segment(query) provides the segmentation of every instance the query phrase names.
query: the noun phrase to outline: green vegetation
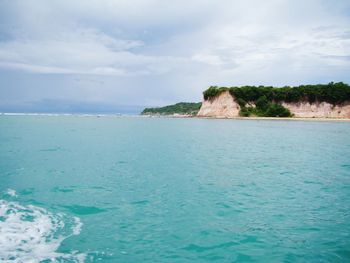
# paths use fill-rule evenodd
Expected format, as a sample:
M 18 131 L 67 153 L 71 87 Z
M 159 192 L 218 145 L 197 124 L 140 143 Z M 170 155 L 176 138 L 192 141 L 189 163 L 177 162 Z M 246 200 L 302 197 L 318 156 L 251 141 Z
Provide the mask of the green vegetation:
M 308 85 L 302 85 L 294 87 L 284 86 L 286 87 L 277 88 L 269 86 L 258 86 L 226 87 L 222 87 L 212 86 L 203 92 L 204 98 L 206 100 L 210 100 L 224 91 L 229 91 L 241 108 L 240 116 L 252 116 L 285 117 L 292 116 L 288 109 L 284 108 L 281 104 L 283 102 L 295 102 L 306 101 L 311 103 L 316 102 L 327 102 L 336 105 L 350 100 L 350 86 L 342 82 L 336 83 L 332 82 L 328 84 Z
M 309 101 L 311 103 L 316 101 L 319 102 L 328 102 L 332 104 L 338 104 L 348 100 L 350 100 L 350 86 L 342 82 L 334 83 L 332 82 L 328 84 L 306 85 L 302 85 L 293 87 L 287 86 L 278 88 L 270 86 L 258 86 L 226 87 L 211 86 L 210 88 L 203 92 L 204 99 L 210 99 L 225 91 L 229 91 L 237 100 L 240 99 L 246 102 L 256 102 L 260 97 L 265 96 L 268 101 L 281 102 L 283 101 L 288 102 Z
M 258 106 L 255 107 L 251 106 L 246 107 L 248 106 L 241 107 L 240 114 L 240 116 L 245 117 L 253 116 L 264 117 L 290 117 L 292 116 L 291 112 L 280 104 L 274 103 L 268 103 L 266 107 L 267 108 L 261 108 Z
M 176 104 L 163 107 L 153 108 L 146 108 L 142 111 L 141 115 L 171 115 L 175 114 L 190 115 L 196 115 L 201 107 L 201 103 L 191 103 L 181 102 Z
M 230 89 L 226 87 L 222 87 L 212 86 L 210 87 L 206 90 L 203 92 L 204 99 L 207 100 L 215 97 L 221 93 L 222 92 L 227 91 Z
M 239 99 L 239 103 L 241 107 L 240 115 L 246 117 L 253 115 L 253 116 L 266 117 L 292 117 L 291 112 L 280 104 L 269 101 L 266 96 L 263 95 L 255 101 L 255 107 L 251 106 L 246 107 L 246 104 L 242 98 Z

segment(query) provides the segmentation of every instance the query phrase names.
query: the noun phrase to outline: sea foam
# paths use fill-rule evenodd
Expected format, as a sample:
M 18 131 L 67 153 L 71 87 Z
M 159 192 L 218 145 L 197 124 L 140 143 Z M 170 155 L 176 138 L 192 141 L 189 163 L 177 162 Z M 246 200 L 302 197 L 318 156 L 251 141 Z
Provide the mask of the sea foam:
M 82 224 L 79 218 L 75 217 L 71 220 L 62 214 L 53 214 L 42 208 L 30 205 L 26 206 L 20 204 L 16 202 L 11 202 L 0 199 L 0 262 L 27 262 L 34 263 L 43 261 L 48 262 L 60 262 L 64 261 L 75 262 L 83 262 L 86 255 L 73 252 L 71 253 L 61 253 L 56 252 L 63 240 L 73 235 L 78 235 L 81 230 Z
M 6 194 L 7 194 L 12 197 L 17 197 L 16 191 L 12 189 L 7 189 Z

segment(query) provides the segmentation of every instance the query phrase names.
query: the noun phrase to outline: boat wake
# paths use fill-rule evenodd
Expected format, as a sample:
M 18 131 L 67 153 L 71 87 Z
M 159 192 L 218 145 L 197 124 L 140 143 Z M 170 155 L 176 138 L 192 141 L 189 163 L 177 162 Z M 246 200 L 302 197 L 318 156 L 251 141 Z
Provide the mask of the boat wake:
M 66 238 L 75 235 L 79 235 L 82 225 L 80 219 L 76 217 L 70 218 L 62 214 L 53 214 L 42 208 L 30 205 L 25 206 L 13 201 L 0 200 L 0 262 L 39 262 L 43 261 L 48 262 L 84 262 L 86 255 L 77 252 L 63 253 L 57 252 L 60 245 Z

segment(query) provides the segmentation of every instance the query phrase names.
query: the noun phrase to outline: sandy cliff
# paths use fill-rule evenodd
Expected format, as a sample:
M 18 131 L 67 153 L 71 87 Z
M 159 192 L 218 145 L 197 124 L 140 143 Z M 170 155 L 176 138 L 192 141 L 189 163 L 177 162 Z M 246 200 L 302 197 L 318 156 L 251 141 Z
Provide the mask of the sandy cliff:
M 237 117 L 239 116 L 240 106 L 236 103 L 234 99 L 228 91 L 224 91 L 220 95 L 213 98 L 209 100 L 204 100 L 200 109 L 197 115 L 199 117 L 207 117 L 228 118 Z
M 293 103 L 285 103 L 285 102 L 281 104 L 290 110 L 294 117 L 309 118 L 350 118 L 350 102 L 348 102 L 338 105 L 333 106 L 332 104 L 326 102 L 316 103 L 303 102 Z
M 290 110 L 294 117 L 301 118 L 350 118 L 350 100 L 342 104 L 334 106 L 326 102 L 316 103 L 303 102 L 293 103 L 289 103 L 283 102 L 282 105 Z M 197 115 L 199 117 L 207 117 L 226 118 L 230 118 L 239 117 L 240 106 L 236 102 L 229 92 L 225 91 L 219 95 L 209 100 L 204 100 L 200 109 Z

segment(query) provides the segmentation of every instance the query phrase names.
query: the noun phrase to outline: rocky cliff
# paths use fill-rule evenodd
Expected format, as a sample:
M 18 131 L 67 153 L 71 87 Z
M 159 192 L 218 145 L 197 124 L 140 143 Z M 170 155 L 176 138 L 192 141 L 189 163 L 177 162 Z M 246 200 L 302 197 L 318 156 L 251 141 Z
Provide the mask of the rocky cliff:
M 300 102 L 287 103 L 285 102 L 281 103 L 285 108 L 289 109 L 293 116 L 299 118 L 350 118 L 350 100 L 338 105 L 334 105 L 326 102 L 316 103 L 318 102 L 312 103 L 302 101 Z M 233 118 L 235 117 L 239 117 L 240 107 L 239 105 L 229 91 L 224 91 L 218 95 L 209 99 L 203 101 L 200 109 L 197 115 L 199 117 Z

